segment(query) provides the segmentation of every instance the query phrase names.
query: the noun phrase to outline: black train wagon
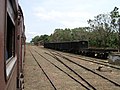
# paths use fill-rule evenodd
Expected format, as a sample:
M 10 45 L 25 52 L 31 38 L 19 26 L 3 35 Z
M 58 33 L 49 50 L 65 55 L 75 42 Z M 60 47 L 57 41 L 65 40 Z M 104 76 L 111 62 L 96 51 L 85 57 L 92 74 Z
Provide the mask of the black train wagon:
M 69 52 L 70 48 L 70 46 L 71 42 L 59 42 L 59 47 L 61 51 Z
M 51 43 L 47 42 L 49 43 L 44 43 L 44 47 L 47 48 L 58 50 L 63 51 L 75 53 L 78 53 L 82 50 L 88 48 L 88 41 L 71 41 L 73 42 L 69 41 L 65 41 L 67 42 L 49 42 Z
M 75 53 L 81 53 L 86 49 L 88 49 L 88 41 L 73 41 L 72 43 L 71 41 L 70 48 L 70 52 Z
M 44 44 L 44 48 L 55 49 L 55 44 L 52 42 L 45 42 Z

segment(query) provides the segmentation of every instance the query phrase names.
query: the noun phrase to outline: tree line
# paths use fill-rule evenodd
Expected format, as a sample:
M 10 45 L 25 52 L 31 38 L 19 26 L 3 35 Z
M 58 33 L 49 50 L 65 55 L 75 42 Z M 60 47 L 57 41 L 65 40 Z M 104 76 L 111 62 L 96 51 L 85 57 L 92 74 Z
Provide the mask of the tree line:
M 118 25 L 118 21 L 119 17 L 120 17 L 119 12 L 117 7 L 115 7 L 112 11 L 106 14 L 100 14 L 94 17 L 94 19 L 91 19 L 87 20 L 87 21 L 89 25 L 89 27 L 82 27 L 71 29 L 67 28 L 63 29 L 55 29 L 53 33 L 54 34 L 48 35 L 35 36 L 36 37 L 32 38 L 31 43 L 34 43 L 36 45 L 39 43 L 43 44 L 45 42 L 55 42 L 68 41 L 72 41 L 85 40 L 89 42 L 89 46 L 92 47 L 109 48 L 117 48 L 118 46 L 118 40 L 119 42 L 118 35 L 119 34 L 118 27 L 119 29 Z

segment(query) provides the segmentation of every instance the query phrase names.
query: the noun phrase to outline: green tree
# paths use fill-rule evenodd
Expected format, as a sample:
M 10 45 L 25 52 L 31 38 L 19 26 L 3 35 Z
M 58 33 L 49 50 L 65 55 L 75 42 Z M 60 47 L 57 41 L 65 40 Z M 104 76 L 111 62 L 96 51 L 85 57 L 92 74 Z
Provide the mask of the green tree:
M 117 41 L 117 46 L 119 49 L 119 53 L 120 51 L 120 15 L 118 10 L 120 9 L 116 7 L 113 9 L 114 10 L 110 12 L 110 15 L 112 19 L 111 24 L 112 22 L 113 29 L 115 29 L 117 33 L 117 36 L 115 38 L 116 43 Z
M 67 29 L 55 29 L 54 33 L 52 35 L 51 33 L 50 40 L 50 41 L 54 42 L 65 41 L 70 41 L 71 39 L 71 30 L 66 28 Z
M 40 37 L 38 36 L 34 36 L 36 37 L 32 38 L 31 43 L 34 43 L 34 45 L 37 45 Z
M 104 47 L 104 48 L 108 47 L 112 47 L 113 46 L 112 43 L 113 41 L 111 40 L 116 40 L 115 36 L 116 34 L 116 29 L 114 25 L 116 24 L 112 25 L 114 24 L 110 22 L 113 22 L 113 19 L 110 14 L 100 14 L 98 15 L 92 20 L 90 20 L 92 19 L 88 20 L 88 22 L 90 25 L 92 29 L 92 35 L 93 33 L 92 37 L 93 36 L 90 42 L 95 42 L 93 43 L 89 43 L 92 45 L 93 44 L 97 46 L 98 47 Z M 114 39 L 111 38 L 115 37 L 114 38 Z
M 87 33 L 88 27 L 78 27 L 80 28 L 76 28 L 72 29 L 72 38 L 73 42 L 75 40 L 88 40 Z
M 46 35 L 41 35 L 39 38 L 39 39 L 38 43 L 42 45 L 45 43 L 43 42 L 49 42 L 49 37 L 50 39 L 49 35 L 44 34 Z

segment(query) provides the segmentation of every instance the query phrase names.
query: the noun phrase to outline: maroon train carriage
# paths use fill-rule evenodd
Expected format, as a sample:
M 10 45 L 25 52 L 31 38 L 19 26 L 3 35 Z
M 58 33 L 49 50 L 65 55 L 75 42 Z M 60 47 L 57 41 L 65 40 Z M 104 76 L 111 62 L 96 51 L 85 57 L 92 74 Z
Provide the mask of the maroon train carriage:
M 21 85 L 21 80 L 23 68 L 23 63 L 25 52 L 25 32 L 24 19 L 22 11 L 18 3 L 18 0 L 0 0 L 0 33 L 0 70 L 0 90 L 15 90 L 19 89 L 21 90 L 22 86 Z
M 18 22 L 17 37 L 17 44 L 16 49 L 17 47 L 16 51 L 17 49 L 17 74 L 18 78 L 17 76 L 18 81 L 17 79 L 17 84 L 18 88 L 23 88 L 21 87 L 22 85 L 23 71 L 23 66 L 25 54 L 25 39 L 26 41 L 25 33 L 24 18 L 22 10 L 20 6 L 19 5 L 18 16 Z

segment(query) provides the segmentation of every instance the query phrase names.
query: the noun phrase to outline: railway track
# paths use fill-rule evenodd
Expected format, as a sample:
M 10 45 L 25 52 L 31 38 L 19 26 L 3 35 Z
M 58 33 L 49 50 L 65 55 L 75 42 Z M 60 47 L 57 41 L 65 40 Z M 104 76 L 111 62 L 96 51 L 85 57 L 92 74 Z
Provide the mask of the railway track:
M 69 54 L 63 53 L 65 54 L 62 53 L 62 55 L 61 54 L 60 52 L 54 50 L 50 50 L 53 52 L 57 55 L 60 55 L 58 56 L 63 56 L 65 59 L 64 55 L 66 56 L 73 57 L 71 58 L 75 58 L 85 61 L 95 63 L 99 65 L 101 65 L 105 66 L 119 70 L 120 70 L 120 66 L 119 68 L 118 66 L 109 64 L 108 61 L 99 59 L 92 58 L 90 57 L 81 56 L 77 56 L 73 55 L 75 56 Z
M 91 72 L 97 75 L 106 80 L 110 82 L 116 86 L 120 87 L 120 84 L 102 75 L 92 70 L 91 69 L 84 66 L 75 62 L 74 61 L 69 59 L 64 56 L 63 56 L 60 54 L 59 56 L 63 58 L 76 65 L 85 69 L 86 70 Z M 47 53 L 45 53 L 53 57 L 53 58 L 57 58 L 55 59 L 57 60 L 63 64 L 67 67 L 72 71 L 78 75 L 77 73 L 64 63 L 58 58 L 56 56 L 57 55 L 50 52 L 52 55 L 51 55 Z M 54 56 L 52 56 L 53 54 Z
M 65 55 L 67 56 L 60 54 L 62 53 L 57 53 L 50 51 L 52 50 L 48 51 L 48 50 L 43 51 L 45 55 L 38 53 L 41 52 L 37 49 L 39 48 L 34 48 L 33 50 L 41 57 L 55 67 L 63 73 L 67 75 L 70 78 L 79 84 L 87 90 L 95 90 L 108 89 L 109 87 L 109 90 L 114 90 L 112 89 L 119 90 L 120 86 L 120 84 L 117 82 L 93 70 L 92 69 L 80 64 L 74 60 L 68 59 L 70 58 L 74 58 L 76 57 L 72 57 Z M 58 63 L 64 66 L 64 67 L 61 67 L 54 62 L 60 62 Z M 95 79 L 97 84 L 95 84 L 95 83 L 92 79 L 92 78 L 90 79 L 91 76 L 94 77 L 94 81 Z M 55 60 L 50 60 L 50 59 L 46 57 L 48 56 L 54 59 Z M 74 67 L 82 71 L 83 72 L 80 72 L 77 70 L 73 68 Z M 65 70 L 64 68 L 65 66 L 68 70 Z M 109 86 L 106 86 L 107 84 Z M 105 83 L 106 85 L 104 85 Z M 47 71 L 46 72 L 47 74 Z M 114 88 L 111 88 L 112 87 Z
M 117 82 L 113 80 L 111 80 L 110 78 L 108 78 L 105 75 L 101 75 L 101 74 L 94 71 L 89 68 L 86 67 L 82 65 L 81 65 L 73 61 L 73 60 L 71 60 L 68 58 L 60 54 L 60 53 L 57 52 L 57 54 L 53 53 L 51 51 L 49 51 L 52 55 L 51 55 L 45 52 L 47 54 L 53 57 L 53 58 L 56 58 L 57 60 L 66 66 L 61 60 L 56 57 L 57 56 L 64 58 L 64 59 L 68 60 L 69 62 L 74 63 L 76 65 L 85 69 L 97 75 L 104 79 L 112 83 L 112 84 L 114 84 L 115 86 L 120 87 L 120 83 Z M 103 64 L 104 63 L 94 62 L 92 61 L 93 63 L 100 64 L 100 65 L 104 65 L 104 66 L 110 67 L 114 69 L 120 70 L 120 68 L 119 67 L 116 67 L 111 65 Z M 84 60 L 84 61 L 92 62 L 89 60 L 82 59 L 82 60 Z M 66 55 L 71 57 L 70 55 Z M 78 59 L 81 59 L 81 58 L 78 58 Z M 73 57 L 76 58 L 76 57 Z M 53 56 L 52 55 L 53 55 Z M 67 67 L 68 67 L 68 66 Z
M 87 90 L 98 90 L 96 89 L 91 85 L 89 84 L 91 83 L 89 83 L 83 78 L 73 70 L 70 68 L 68 68 L 72 71 L 82 79 L 87 85 L 85 85 L 81 82 L 71 75 L 69 74 L 65 71 L 56 65 L 45 57 L 35 50 L 36 54 L 37 53 L 47 61 L 49 62 L 58 69 L 64 73 L 69 77 L 74 80 L 74 81 L 78 83 L 82 86 Z
M 44 74 L 47 78 L 54 89 L 55 90 L 57 90 L 55 86 L 45 71 L 40 64 L 37 59 L 33 54 L 29 48 L 29 50 L 30 52 L 35 61 L 39 67 L 43 72 Z
M 82 84 L 84 83 L 78 80 L 73 76 L 68 73 L 67 72 L 56 65 L 44 56 L 36 51 L 37 50 L 34 50 L 37 54 L 45 60 L 49 62 L 50 64 L 51 62 L 51 66 L 52 65 L 65 74 L 70 78 L 73 80 L 75 80 L 73 81 L 81 85 L 80 88 L 82 86 L 84 89 L 81 90 L 96 90 L 94 87 L 90 88 L 89 85 Z M 47 73 L 42 67 L 39 63 L 37 59 L 39 59 L 35 57 L 37 56 L 33 55 L 33 52 L 32 54 L 33 50 L 32 49 L 32 53 L 30 50 L 31 54 L 36 62 L 42 70 L 46 76 L 47 77 L 54 88 L 56 90 L 58 90 L 54 87 L 56 87 L 53 83 L 49 76 L 48 77 Z M 46 72 L 46 73 L 45 74 L 45 72 Z M 71 88 L 71 90 L 72 90 L 72 89 Z

